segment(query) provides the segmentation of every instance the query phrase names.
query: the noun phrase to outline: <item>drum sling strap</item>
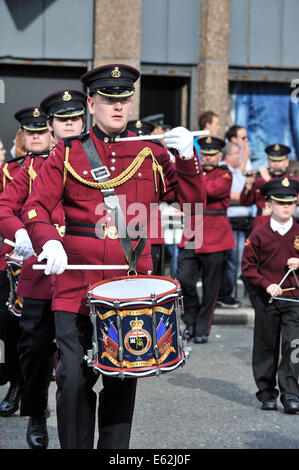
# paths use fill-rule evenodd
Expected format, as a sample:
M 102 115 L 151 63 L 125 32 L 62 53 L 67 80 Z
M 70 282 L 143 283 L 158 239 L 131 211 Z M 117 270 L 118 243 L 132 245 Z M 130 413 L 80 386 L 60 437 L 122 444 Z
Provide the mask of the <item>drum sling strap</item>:
M 144 229 L 142 235 L 137 237 L 138 241 L 134 249 L 133 249 L 131 240 L 137 239 L 130 236 L 123 213 L 120 206 L 119 199 L 113 188 L 110 189 L 101 189 L 105 205 L 111 210 L 119 236 L 118 237 L 129 266 L 128 272 L 136 272 L 136 265 L 147 242 L 147 237 L 146 228 Z M 101 180 L 101 182 L 109 181 L 109 172 L 107 168 L 103 163 L 97 150 L 89 135 L 88 135 L 82 139 L 81 144 L 92 168 L 91 173 L 96 181 Z

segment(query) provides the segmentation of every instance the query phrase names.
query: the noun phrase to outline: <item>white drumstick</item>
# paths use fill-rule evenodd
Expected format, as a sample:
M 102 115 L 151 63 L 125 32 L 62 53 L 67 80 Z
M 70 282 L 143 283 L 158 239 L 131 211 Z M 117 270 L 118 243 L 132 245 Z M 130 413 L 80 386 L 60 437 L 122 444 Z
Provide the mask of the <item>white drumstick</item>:
M 275 290 L 274 291 L 272 295 L 269 300 L 269 303 L 273 303 L 272 302 L 275 297 L 275 295 L 278 290 L 283 283 L 284 281 L 293 270 L 293 268 L 290 268 L 283 278 L 282 279 Z
M 15 247 L 15 243 L 10 240 L 6 239 L 3 240 L 4 243 L 13 247 Z
M 135 141 L 146 140 L 152 140 L 163 139 L 165 136 L 165 134 L 152 134 L 148 135 L 143 135 L 131 137 L 117 138 L 115 138 L 115 142 Z M 191 133 L 194 137 L 199 136 L 204 137 L 210 135 L 210 131 L 206 130 L 202 130 L 204 131 L 191 131 Z
M 69 270 L 128 270 L 130 266 L 126 265 L 67 265 L 66 269 Z M 32 270 L 44 270 L 46 267 L 46 265 L 41 265 L 36 264 L 32 265 Z

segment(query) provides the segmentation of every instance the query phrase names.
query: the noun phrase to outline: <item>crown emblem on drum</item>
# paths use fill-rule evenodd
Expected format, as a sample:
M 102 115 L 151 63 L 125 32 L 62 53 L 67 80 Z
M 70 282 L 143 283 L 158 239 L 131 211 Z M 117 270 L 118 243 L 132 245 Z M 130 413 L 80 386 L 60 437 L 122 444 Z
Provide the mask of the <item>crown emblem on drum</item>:
M 141 329 L 143 325 L 143 320 L 138 320 L 136 316 L 135 320 L 130 321 L 130 326 L 131 324 L 132 329 Z
M 284 178 L 282 181 L 282 185 L 285 187 L 286 187 L 290 186 L 290 182 L 289 182 L 288 178 Z
M 70 101 L 72 98 L 71 94 L 67 91 L 65 91 L 62 97 L 62 100 L 65 101 Z
M 275 144 L 274 149 L 275 151 L 279 151 L 280 149 L 280 145 L 279 144 Z
M 139 119 L 136 123 L 136 128 L 141 128 L 142 126 L 142 124 L 140 120 Z
M 112 69 L 111 75 L 113 78 L 117 78 L 121 77 L 121 71 L 120 73 L 119 67 L 116 66 L 113 70 Z
M 208 138 L 207 136 L 206 143 L 210 144 L 211 142 L 212 144 L 212 140 L 210 136 Z
M 40 116 L 40 112 L 38 108 L 35 108 L 32 114 L 34 118 L 35 117 L 39 117 Z

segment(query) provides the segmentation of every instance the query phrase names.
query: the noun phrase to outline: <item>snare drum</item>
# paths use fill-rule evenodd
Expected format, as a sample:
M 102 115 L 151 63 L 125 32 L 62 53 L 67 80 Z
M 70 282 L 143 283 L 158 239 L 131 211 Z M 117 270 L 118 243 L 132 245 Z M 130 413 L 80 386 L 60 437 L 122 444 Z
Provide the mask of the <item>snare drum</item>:
M 96 283 L 89 288 L 88 295 L 90 310 L 90 316 L 93 327 L 93 347 L 86 357 L 88 364 L 97 371 L 107 375 L 121 377 L 141 377 L 161 374 L 169 372 L 184 364 L 185 356 L 184 343 L 181 336 L 179 322 L 183 307 L 180 285 L 177 281 L 167 277 L 135 275 L 135 276 L 114 278 Z
M 22 267 L 22 262 L 23 258 L 18 257 L 13 254 L 15 253 L 5 254 L 7 266 L 7 275 L 9 280 L 10 288 L 9 299 L 8 297 L 7 305 L 9 312 L 15 316 L 20 317 L 22 310 L 23 300 L 22 296 L 17 295 L 17 290 L 18 282 Z

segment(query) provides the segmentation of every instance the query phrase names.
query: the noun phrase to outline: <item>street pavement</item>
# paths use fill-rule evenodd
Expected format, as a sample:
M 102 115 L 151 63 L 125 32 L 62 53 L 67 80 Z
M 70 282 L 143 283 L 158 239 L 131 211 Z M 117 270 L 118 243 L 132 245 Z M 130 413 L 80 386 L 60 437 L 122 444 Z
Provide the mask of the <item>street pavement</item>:
M 262 411 L 255 397 L 256 390 L 251 369 L 251 360 L 253 329 L 253 310 L 245 303 L 238 309 L 233 310 L 217 309 L 215 315 L 209 342 L 205 344 L 188 343 L 192 349 L 191 353 L 184 366 L 170 373 L 157 377 L 142 378 L 138 381 L 136 405 L 131 438 L 131 449 L 151 449 L 159 451 L 166 449 L 180 449 L 184 452 L 202 449 L 299 449 L 298 431 L 299 423 L 299 415 L 289 415 L 284 413 L 282 406 L 279 402 L 277 411 Z M 19 412 L 8 418 L 0 418 L 0 449 L 27 449 L 26 436 L 27 418 L 19 416 Z M 55 382 L 51 382 L 49 405 L 52 413 L 48 420 L 49 440 L 49 449 L 59 449 L 55 412 Z M 7 390 L 7 385 L 0 387 L 0 400 L 4 397 Z M 99 378 L 95 389 L 101 389 L 101 378 Z

